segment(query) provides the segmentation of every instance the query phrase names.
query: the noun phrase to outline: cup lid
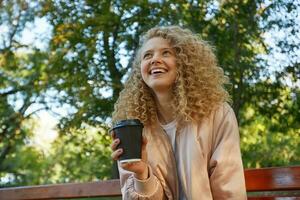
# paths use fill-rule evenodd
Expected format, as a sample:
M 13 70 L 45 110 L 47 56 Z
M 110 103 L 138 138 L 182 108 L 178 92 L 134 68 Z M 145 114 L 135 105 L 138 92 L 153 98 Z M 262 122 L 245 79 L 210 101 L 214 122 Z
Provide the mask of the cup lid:
M 123 126 L 139 126 L 143 127 L 143 123 L 140 123 L 142 122 L 138 119 L 125 119 L 127 120 L 122 120 L 117 122 L 109 131 L 110 132 L 115 129 Z
M 119 121 L 115 124 L 114 128 L 115 127 L 117 126 L 132 125 L 143 125 L 139 119 L 127 119 Z

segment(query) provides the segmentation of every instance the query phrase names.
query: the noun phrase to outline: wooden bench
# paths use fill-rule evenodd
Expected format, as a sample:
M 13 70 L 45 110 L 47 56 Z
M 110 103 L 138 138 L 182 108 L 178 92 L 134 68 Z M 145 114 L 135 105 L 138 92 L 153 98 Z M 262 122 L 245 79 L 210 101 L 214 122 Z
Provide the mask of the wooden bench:
M 300 166 L 295 166 L 293 167 L 276 167 L 272 168 L 250 169 L 246 169 L 245 172 L 246 187 L 248 194 L 248 199 L 251 200 L 291 200 L 300 199 Z
M 119 181 L 117 178 L 113 180 L 85 183 L 78 183 L 56 184 L 52 185 L 30 186 L 7 188 L 0 189 L 0 200 L 32 200 L 61 199 L 103 197 L 116 197 L 121 196 Z M 300 166 L 296 166 L 292 167 L 280 167 L 272 168 L 250 169 L 245 169 L 246 186 L 249 200 L 289 200 L 300 199 Z

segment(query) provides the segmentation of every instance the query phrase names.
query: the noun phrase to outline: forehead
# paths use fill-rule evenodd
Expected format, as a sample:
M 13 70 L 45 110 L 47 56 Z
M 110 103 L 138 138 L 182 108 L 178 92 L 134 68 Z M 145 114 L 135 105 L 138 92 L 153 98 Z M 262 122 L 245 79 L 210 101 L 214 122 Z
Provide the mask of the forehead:
M 156 37 L 152 38 L 145 42 L 143 46 L 142 47 L 142 52 L 145 52 L 151 50 L 156 50 L 168 48 L 172 48 L 170 44 L 166 39 L 159 37 Z

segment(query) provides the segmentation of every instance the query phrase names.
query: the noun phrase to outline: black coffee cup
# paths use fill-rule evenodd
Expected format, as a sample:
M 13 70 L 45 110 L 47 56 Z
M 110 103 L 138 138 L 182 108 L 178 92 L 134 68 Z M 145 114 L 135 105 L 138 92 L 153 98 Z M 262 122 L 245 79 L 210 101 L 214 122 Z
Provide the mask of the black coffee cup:
M 120 138 L 120 142 L 117 148 L 122 148 L 123 152 L 119 159 L 121 163 L 129 162 L 133 162 L 140 161 L 141 159 L 141 152 L 142 138 L 143 124 L 137 119 L 128 119 L 126 120 L 122 120 L 116 123 L 111 130 L 115 132 L 116 138 Z

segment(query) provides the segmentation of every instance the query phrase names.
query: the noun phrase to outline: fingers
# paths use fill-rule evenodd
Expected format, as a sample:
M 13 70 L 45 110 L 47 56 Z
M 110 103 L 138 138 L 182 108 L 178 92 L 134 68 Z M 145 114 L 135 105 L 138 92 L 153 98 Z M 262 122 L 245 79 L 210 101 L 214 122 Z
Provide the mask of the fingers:
M 124 162 L 126 163 L 121 163 L 121 167 L 124 169 L 126 169 L 130 168 L 130 166 L 136 165 L 137 162 Z
M 135 170 L 134 170 L 136 166 L 140 165 L 140 161 L 136 161 L 138 162 L 129 162 L 121 163 L 120 166 L 124 169 L 126 170 L 135 172 Z
M 110 132 L 113 139 L 117 138 L 116 137 L 116 133 L 115 135 L 114 131 L 112 131 Z
M 138 171 L 137 169 L 141 168 L 142 162 L 140 161 L 136 161 L 138 162 L 129 162 L 121 163 L 121 167 L 126 170 L 135 172 Z
M 118 160 L 120 155 L 123 153 L 123 149 L 119 148 L 118 150 L 117 148 L 118 144 L 119 146 L 120 140 L 119 138 L 115 138 L 111 144 L 110 146 L 113 152 L 111 155 L 111 158 L 114 160 Z M 114 139 L 114 132 L 112 135 Z
M 120 140 L 121 139 L 117 138 L 115 139 L 114 139 L 110 146 L 113 151 L 115 151 L 116 150 L 118 145 L 119 145 L 120 141 Z
M 129 171 L 133 172 L 135 173 L 135 177 L 141 180 L 143 180 L 147 178 L 148 176 L 148 167 L 147 163 L 146 163 L 142 161 L 136 161 L 138 162 L 121 163 L 121 167 L 126 170 Z
M 111 154 L 111 156 L 113 160 L 118 160 L 120 155 L 124 152 L 123 151 L 122 149 L 119 149 L 115 151 Z

